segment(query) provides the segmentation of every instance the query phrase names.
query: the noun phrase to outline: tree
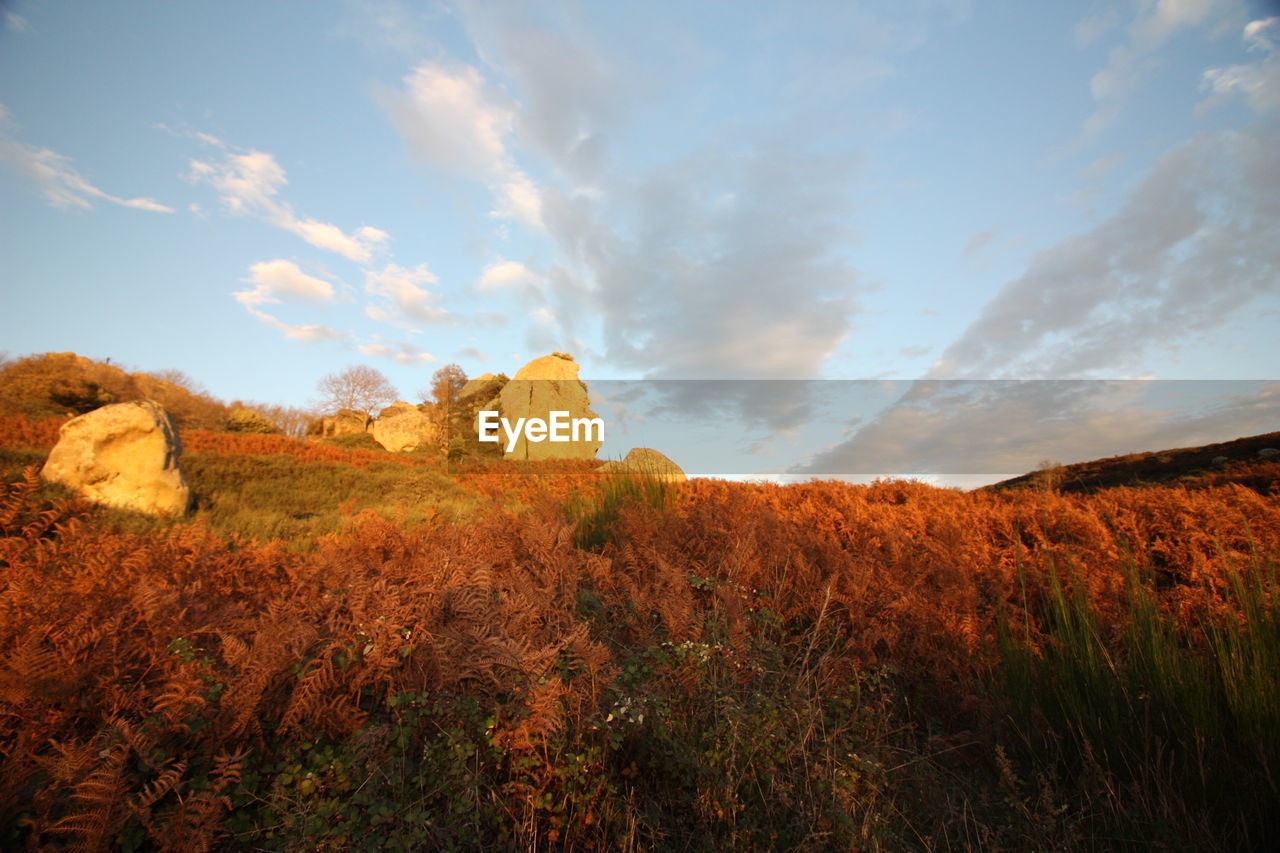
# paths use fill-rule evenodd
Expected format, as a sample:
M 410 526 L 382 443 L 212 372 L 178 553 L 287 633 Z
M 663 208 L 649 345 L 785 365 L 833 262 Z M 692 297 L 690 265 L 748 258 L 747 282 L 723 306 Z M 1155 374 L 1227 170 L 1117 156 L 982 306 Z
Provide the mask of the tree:
M 321 395 L 319 407 L 331 413 L 341 409 L 352 409 L 372 415 L 379 409 L 395 401 L 399 394 L 384 374 L 373 368 L 362 365 L 350 366 L 340 373 L 332 373 L 325 376 L 319 381 L 317 387 Z
M 434 404 L 434 412 L 443 445 L 447 447 L 449 439 L 454 432 L 453 425 L 454 414 L 460 391 L 467 382 L 467 375 L 459 365 L 451 363 L 434 372 L 429 388 L 420 390 L 419 394 L 424 400 L 429 398 Z

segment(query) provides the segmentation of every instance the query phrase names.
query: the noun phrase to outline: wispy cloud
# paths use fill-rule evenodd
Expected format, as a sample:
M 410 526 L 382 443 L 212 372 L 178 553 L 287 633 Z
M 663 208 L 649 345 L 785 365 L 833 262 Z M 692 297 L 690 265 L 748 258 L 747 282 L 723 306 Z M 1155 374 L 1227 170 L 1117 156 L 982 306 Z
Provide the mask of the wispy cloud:
M 0 161 L 33 184 L 54 208 L 91 210 L 97 200 L 125 207 L 153 212 L 172 213 L 174 209 L 148 197 L 124 198 L 107 193 L 85 179 L 74 167 L 70 158 L 48 149 L 21 142 L 13 137 L 12 121 L 8 111 L 0 104 Z
M 913 383 L 903 397 L 860 428 L 851 439 L 839 443 L 792 470 L 798 473 L 863 473 L 1016 474 L 1030 471 L 1045 458 L 1067 463 L 1126 453 L 1204 444 L 1272 430 L 1280 417 L 1280 383 L 1145 381 L 922 381 Z M 1205 401 L 1196 407 L 1185 404 L 1192 399 Z
M 421 64 L 403 79 L 403 91 L 385 99 L 390 113 L 414 156 L 431 166 L 455 172 L 486 182 L 497 198 L 496 216 L 514 218 L 534 227 L 541 225 L 539 188 L 517 164 L 507 144 L 513 130 L 514 106 L 500 91 L 487 84 L 477 68 L 464 65 L 453 67 L 428 62 Z
M 365 291 L 381 300 L 367 307 L 366 312 L 370 318 L 412 328 L 419 323 L 446 323 L 454 321 L 450 312 L 435 305 L 436 297 L 426 286 L 436 284 L 439 279 L 423 264 L 412 267 L 402 267 L 395 264 L 388 264 L 380 270 L 365 270 Z
M 296 298 L 315 303 L 331 302 L 335 293 L 331 283 L 305 273 L 294 263 L 282 259 L 253 264 L 245 281 L 255 286 L 232 293 L 234 298 L 255 318 L 275 329 L 287 338 L 305 342 L 347 339 L 348 333 L 320 324 L 295 325 L 284 322 L 275 315 L 262 309 L 263 304 L 280 304 L 286 298 Z
M 1087 377 L 1101 371 L 1123 371 L 1154 346 L 1170 348 L 1194 342 L 1197 336 L 1217 327 L 1258 296 L 1273 292 L 1280 277 L 1280 145 L 1270 127 L 1259 125 L 1245 131 L 1205 133 L 1170 150 L 1153 167 L 1118 211 L 1089 231 L 1069 237 L 1034 256 L 1023 274 L 1005 284 L 966 331 L 945 351 L 937 376 L 1040 378 Z
M 302 272 L 297 265 L 290 261 L 279 259 L 251 265 L 248 281 L 256 287 L 234 293 L 236 300 L 247 306 L 281 302 L 280 296 L 292 296 L 315 302 L 327 302 L 332 300 L 334 293 L 332 285 L 328 282 Z
M 275 316 L 252 306 L 245 306 L 250 314 L 283 334 L 286 338 L 306 342 L 341 340 L 349 338 L 349 333 L 327 326 L 319 324 L 312 324 L 294 325 L 286 323 Z
M 341 255 L 355 262 L 363 264 L 371 262 L 375 253 L 389 241 L 390 235 L 379 228 L 362 226 L 349 233 L 332 224 L 298 216 L 291 205 L 278 199 L 279 189 L 287 184 L 286 173 L 271 154 L 255 150 L 240 153 L 227 149 L 220 161 L 191 160 L 188 176 L 192 181 L 209 185 L 216 190 L 226 210 L 232 214 L 256 217 L 274 226 L 293 233 L 312 245 Z M 225 145 L 215 138 L 207 135 L 206 141 L 226 149 Z
M 1110 50 L 1106 65 L 1094 74 L 1090 81 L 1090 90 L 1097 107 L 1085 122 L 1078 142 L 1090 143 L 1115 122 L 1138 87 L 1160 64 L 1160 52 L 1171 39 L 1182 32 L 1214 24 L 1241 7 L 1239 0 L 1141 0 L 1120 43 Z M 1077 25 L 1077 42 L 1084 36 L 1098 38 L 1115 25 L 1115 21 L 1103 12 L 1103 17 L 1093 16 Z
M 376 336 L 373 342 L 356 346 L 360 352 L 371 356 L 387 358 L 401 364 L 410 365 L 429 363 L 436 360 L 435 356 L 405 341 L 388 341 Z
M 476 287 L 482 291 L 494 290 L 507 287 L 528 288 L 538 288 L 544 283 L 543 277 L 535 273 L 523 264 L 514 261 L 500 260 L 485 266 Z
M 1257 62 L 1209 69 L 1204 73 L 1202 87 L 1213 94 L 1201 105 L 1202 109 L 1209 108 L 1230 97 L 1240 95 L 1244 97 L 1253 111 L 1259 114 L 1280 111 L 1280 16 L 1252 21 L 1244 28 L 1243 39 L 1249 50 L 1263 54 L 1263 58 Z
M 4 22 L 6 27 L 13 32 L 24 33 L 28 32 L 30 28 L 29 22 L 26 18 L 19 14 L 10 10 L 5 10 L 3 13 Z

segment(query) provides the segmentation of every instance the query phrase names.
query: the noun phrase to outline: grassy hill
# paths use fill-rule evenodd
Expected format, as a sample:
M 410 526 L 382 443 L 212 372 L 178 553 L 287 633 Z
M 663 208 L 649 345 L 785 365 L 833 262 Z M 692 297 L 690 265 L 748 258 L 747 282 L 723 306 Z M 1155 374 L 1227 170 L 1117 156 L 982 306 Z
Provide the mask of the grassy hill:
M 433 454 L 388 454 L 356 438 L 319 442 L 183 428 L 183 465 L 199 503 L 191 519 L 157 521 L 87 506 L 35 478 L 60 422 L 8 416 L 0 425 L 0 846 L 13 849 L 442 850 L 922 850 L 1273 849 L 1280 840 L 1275 767 L 1280 765 L 1280 500 L 1237 483 L 1108 488 L 1089 493 L 1003 489 L 964 493 L 914 483 L 766 485 L 699 480 L 672 486 L 596 474 L 585 464 L 448 463 Z
M 1049 487 L 1067 493 L 1088 493 L 1117 486 L 1182 485 L 1194 488 L 1237 482 L 1263 494 L 1280 493 L 1280 456 L 1260 457 L 1259 452 L 1268 449 L 1280 449 L 1280 431 L 1201 446 L 1137 453 L 1042 469 L 985 487 L 997 491 L 1001 490 Z

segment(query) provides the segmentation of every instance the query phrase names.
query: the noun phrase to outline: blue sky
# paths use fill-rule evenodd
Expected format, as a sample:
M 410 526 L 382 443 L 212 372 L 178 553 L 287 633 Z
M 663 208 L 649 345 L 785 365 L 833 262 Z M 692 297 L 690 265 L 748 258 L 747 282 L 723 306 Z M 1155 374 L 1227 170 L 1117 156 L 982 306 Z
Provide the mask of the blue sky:
M 1052 3 L 903 0 L 859 3 L 486 3 L 332 2 L 104 3 L 22 0 L 4 3 L 0 41 L 0 345 L 11 354 L 71 350 L 140 369 L 180 368 L 220 397 L 306 404 L 321 375 L 357 362 L 381 368 L 409 399 L 439 366 L 457 361 L 471 374 L 505 372 L 553 349 L 573 352 L 586 378 L 917 379 L 1274 379 L 1280 345 L 1280 9 L 1271 3 L 1200 0 Z

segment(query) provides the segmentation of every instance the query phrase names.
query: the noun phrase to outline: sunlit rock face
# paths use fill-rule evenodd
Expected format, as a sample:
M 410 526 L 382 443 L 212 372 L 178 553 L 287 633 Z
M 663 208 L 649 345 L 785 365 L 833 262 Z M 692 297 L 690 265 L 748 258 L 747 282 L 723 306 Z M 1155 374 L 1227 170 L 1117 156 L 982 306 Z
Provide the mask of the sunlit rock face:
M 60 437 L 41 472 L 43 479 L 64 485 L 90 501 L 153 515 L 185 514 L 190 506 L 191 494 L 180 468 L 181 443 L 170 413 L 150 400 L 108 405 L 70 420 L 61 427 Z
M 674 462 L 657 450 L 650 448 L 634 448 L 621 460 L 610 461 L 603 464 L 599 470 L 605 472 L 631 474 L 649 476 L 668 482 L 685 482 L 687 478 L 683 470 Z
M 548 420 L 552 411 L 567 411 L 570 419 L 599 417 L 590 409 L 587 388 L 578 377 L 579 367 L 570 354 L 554 353 L 533 360 L 521 368 L 502 388 L 496 399 L 495 409 L 513 423 L 519 418 L 536 418 Z M 518 460 L 593 459 L 603 441 L 595 439 L 563 442 L 543 441 L 530 441 L 522 435 L 509 452 L 504 448 L 504 458 Z
M 397 402 L 382 410 L 377 419 L 370 425 L 369 430 L 374 440 L 385 449 L 392 452 L 404 452 L 428 446 L 437 440 L 437 429 L 430 417 L 408 402 Z

